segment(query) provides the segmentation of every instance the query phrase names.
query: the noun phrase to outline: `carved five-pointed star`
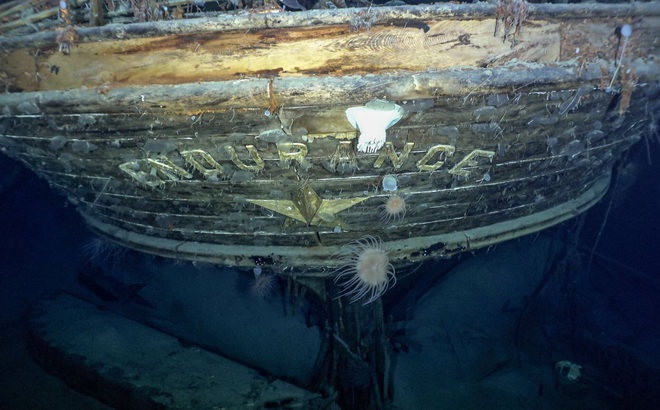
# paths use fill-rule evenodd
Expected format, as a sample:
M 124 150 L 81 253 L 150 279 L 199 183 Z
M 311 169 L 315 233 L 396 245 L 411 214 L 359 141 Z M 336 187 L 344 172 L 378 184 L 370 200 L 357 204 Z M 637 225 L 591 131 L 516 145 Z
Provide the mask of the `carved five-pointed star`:
M 323 222 L 332 222 L 335 218 L 336 214 L 355 205 L 369 198 L 367 197 L 360 197 L 337 199 L 322 199 L 308 183 L 304 183 L 291 200 L 284 199 L 270 200 L 248 199 L 248 202 L 258 205 L 304 223 L 317 225 Z

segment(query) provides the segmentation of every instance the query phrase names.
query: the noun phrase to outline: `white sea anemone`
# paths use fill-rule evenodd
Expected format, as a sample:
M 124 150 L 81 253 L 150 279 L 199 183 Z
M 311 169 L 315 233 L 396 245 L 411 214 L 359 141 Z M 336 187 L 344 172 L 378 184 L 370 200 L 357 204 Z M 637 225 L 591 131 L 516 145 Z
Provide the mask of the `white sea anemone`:
M 346 254 L 341 257 L 342 266 L 338 269 L 338 273 L 334 280 L 342 289 L 337 297 L 349 296 L 352 303 L 366 297 L 364 304 L 373 302 L 396 283 L 395 270 L 379 238 L 368 236 L 357 241 L 350 245 Z
M 386 143 L 386 130 L 398 122 L 403 116 L 405 112 L 402 107 L 389 101 L 374 99 L 363 106 L 347 108 L 346 113 L 347 119 L 355 129 L 359 130 L 360 133 L 357 147 L 359 152 L 372 153 L 377 151 Z
M 98 237 L 93 237 L 84 243 L 81 249 L 83 255 L 86 257 L 88 262 L 101 268 L 111 271 L 117 269 L 121 265 L 125 255 L 126 255 L 127 249 L 104 238 Z
M 250 291 L 251 294 L 259 298 L 265 298 L 274 292 L 277 285 L 277 280 L 275 275 L 264 273 L 260 267 L 255 267 L 253 270 L 254 275 L 254 279 L 251 286 Z

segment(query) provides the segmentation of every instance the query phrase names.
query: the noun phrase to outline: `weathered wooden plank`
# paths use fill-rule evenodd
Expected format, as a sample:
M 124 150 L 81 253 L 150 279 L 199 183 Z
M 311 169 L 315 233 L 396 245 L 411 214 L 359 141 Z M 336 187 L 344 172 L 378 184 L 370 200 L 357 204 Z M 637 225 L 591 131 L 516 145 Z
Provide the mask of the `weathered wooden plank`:
M 347 101 L 368 102 L 374 95 L 396 101 L 424 99 L 446 96 L 467 96 L 488 94 L 509 93 L 513 89 L 523 92 L 532 88 L 536 91 L 549 91 L 557 89 L 578 88 L 589 84 L 596 86 L 605 77 L 600 69 L 578 70 L 579 63 L 572 62 L 540 66 L 529 66 L 523 65 L 513 68 L 478 69 L 465 71 L 449 70 L 435 72 L 431 71 L 412 74 L 390 74 L 378 76 L 312 77 L 292 77 L 276 79 L 273 86 L 276 100 L 283 107 L 343 104 Z M 15 114 L 96 113 L 187 113 L 193 115 L 221 110 L 252 108 L 263 111 L 269 107 L 268 79 L 246 79 L 233 81 L 139 87 L 112 89 L 101 93 L 97 90 L 72 90 L 53 93 L 32 92 L 4 94 L 2 100 L 6 112 Z M 658 77 L 660 69 L 655 62 L 636 60 L 635 65 L 638 82 L 655 81 Z
M 415 6 L 355 8 L 324 10 L 311 10 L 304 13 L 253 13 L 247 12 L 229 13 L 211 18 L 206 18 L 164 21 L 148 23 L 136 23 L 129 25 L 113 24 L 100 27 L 78 28 L 77 34 L 80 41 L 97 41 L 146 37 L 154 37 L 173 34 L 204 33 L 223 31 L 274 28 L 307 27 L 321 24 L 332 25 L 341 25 L 349 21 L 374 21 L 380 24 L 400 24 L 409 21 L 416 22 L 430 20 L 473 19 L 493 18 L 496 14 L 496 4 L 476 3 L 474 4 L 439 4 Z M 529 4 L 529 14 L 535 18 L 565 20 L 629 18 L 660 16 L 660 5 L 656 2 L 636 2 L 638 3 L 598 4 Z M 56 32 L 43 32 L 25 36 L 0 38 L 0 47 L 9 48 L 50 45 L 55 42 Z
M 326 276 L 334 274 L 334 267 L 327 271 L 327 261 L 335 260 L 340 247 L 321 245 L 316 234 L 309 234 L 306 240 L 301 240 L 293 246 L 264 246 L 260 240 L 253 241 L 253 246 L 196 242 L 189 240 L 175 240 L 123 230 L 113 225 L 106 224 L 95 218 L 83 213 L 91 227 L 121 243 L 145 252 L 169 257 L 199 260 L 228 265 L 252 267 L 264 264 L 270 267 L 279 274 L 292 274 L 291 267 L 300 267 L 304 270 L 295 274 L 305 276 Z M 391 259 L 403 263 L 424 259 L 435 256 L 445 256 L 494 244 L 552 226 L 576 215 L 590 207 L 604 195 L 610 180 L 606 178 L 585 189 L 581 195 L 555 207 L 513 220 L 462 231 L 430 236 L 416 236 L 384 243 L 384 247 Z M 323 266 L 319 266 L 319 261 L 324 261 Z M 300 251 L 301 245 L 306 251 Z
M 254 233 L 267 238 L 271 244 L 294 245 L 297 241 L 295 231 L 304 236 L 310 236 L 305 223 L 287 226 L 282 215 L 265 213 L 263 209 L 247 203 L 247 198 L 259 192 L 271 192 L 279 185 L 266 180 L 252 184 L 234 186 L 226 181 L 206 184 L 220 194 L 208 196 L 196 185 L 183 181 L 163 189 L 135 189 L 132 198 L 121 193 L 126 187 L 100 178 L 95 182 L 81 182 L 86 179 L 83 175 L 73 180 L 63 175 L 63 183 L 101 217 L 107 215 L 112 221 L 129 229 L 144 233 L 157 234 L 152 227 L 162 230 L 165 235 L 181 239 L 214 242 L 221 236 L 223 242 L 247 245 L 259 240 L 252 234 L 240 237 L 236 232 Z M 497 169 L 493 171 L 494 179 L 490 182 L 466 183 L 460 190 L 450 187 L 452 178 L 449 174 L 443 174 L 441 180 L 425 180 L 425 175 L 417 173 L 409 175 L 410 180 L 403 190 L 410 207 L 410 213 L 404 224 L 395 224 L 397 229 L 413 229 L 419 233 L 477 226 L 487 220 L 492 222 L 552 206 L 571 197 L 577 192 L 558 182 L 570 177 L 578 170 L 593 163 L 600 154 L 595 148 L 586 153 L 592 160 L 581 164 L 576 161 L 568 161 L 562 156 L 540 157 L 541 162 L 554 162 L 545 173 L 532 177 L 527 177 L 529 166 L 520 167 L 517 162 L 496 164 L 496 168 L 512 168 L 510 180 L 506 179 L 507 171 Z M 314 229 L 329 232 L 332 227 L 343 226 L 343 230 L 335 233 L 342 239 L 361 234 L 362 230 L 377 220 L 384 195 L 374 192 L 368 201 L 338 216 L 343 222 L 333 220 Z M 356 191 L 355 180 L 362 179 L 365 189 L 378 186 L 378 179 L 373 177 L 328 179 L 316 185 L 319 192 L 328 192 L 328 186 L 341 194 L 343 182 L 346 192 Z M 573 180 L 571 185 L 579 189 L 589 184 L 595 174 L 602 172 L 601 168 L 592 167 L 588 172 L 580 172 L 580 178 Z M 217 218 L 230 210 L 239 214 L 234 220 L 227 217 Z M 179 214 L 172 207 L 173 197 L 181 203 Z M 61 178 L 49 172 L 49 180 L 58 182 Z M 290 237 L 279 237 L 283 229 Z M 493 213 L 488 209 L 509 209 Z M 288 197 L 287 192 L 280 186 L 284 198 Z M 447 194 L 451 201 L 447 203 L 442 199 Z M 269 190 L 264 191 L 263 184 L 269 184 Z M 534 189 L 535 181 L 539 181 L 538 188 Z M 390 237 L 385 229 L 384 238 Z
M 81 87 L 94 88 L 104 96 L 111 89 L 136 85 L 177 84 L 234 80 L 249 77 L 282 77 L 306 75 L 344 75 L 389 72 L 396 70 L 424 71 L 428 69 L 441 70 L 450 67 L 494 67 L 515 62 L 539 63 L 581 58 L 573 67 L 581 73 L 589 65 L 600 65 L 609 70 L 618 46 L 619 37 L 615 32 L 625 21 L 614 22 L 610 19 L 564 22 L 527 19 L 524 35 L 517 36 L 515 46 L 494 36 L 495 18 L 476 20 L 428 20 L 423 30 L 415 25 L 378 24 L 365 31 L 352 31 L 349 25 L 329 25 L 283 29 L 269 28 L 200 34 L 172 34 L 165 36 L 77 43 L 69 54 L 62 53 L 55 42 L 43 46 L 36 52 L 33 45 L 9 51 L 1 68 L 14 89 L 24 91 L 47 90 L 62 90 Z M 658 35 L 660 18 L 648 16 L 636 23 L 627 53 L 631 58 L 659 53 L 654 40 Z
M 3 70 L 13 79 L 13 86 L 23 91 L 102 87 L 112 88 L 158 84 L 176 84 L 206 81 L 236 80 L 245 77 L 280 77 L 306 75 L 340 75 L 378 73 L 383 71 L 441 69 L 455 66 L 478 67 L 490 61 L 501 65 L 515 57 L 523 61 L 552 62 L 559 58 L 559 25 L 537 20 L 527 28 L 525 36 L 514 49 L 494 36 L 495 19 L 464 21 L 453 20 L 429 22 L 424 30 L 416 27 L 375 26 L 367 31 L 352 31 L 349 25 L 308 27 L 287 30 L 271 29 L 232 31 L 202 36 L 198 33 L 149 38 L 76 43 L 67 54 L 58 51 L 57 44 L 41 50 L 36 57 L 33 48 L 14 50 L 7 55 L 10 62 Z

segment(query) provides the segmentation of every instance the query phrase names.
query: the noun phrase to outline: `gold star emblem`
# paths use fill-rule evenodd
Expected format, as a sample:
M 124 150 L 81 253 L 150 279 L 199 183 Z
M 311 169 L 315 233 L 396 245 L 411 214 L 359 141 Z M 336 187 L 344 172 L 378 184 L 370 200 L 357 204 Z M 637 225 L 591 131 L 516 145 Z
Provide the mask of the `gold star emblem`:
M 307 182 L 296 193 L 291 200 L 269 200 L 247 199 L 248 202 L 258 205 L 304 223 L 317 225 L 323 222 L 334 222 L 336 214 L 355 205 L 368 199 L 370 197 L 361 197 L 338 199 L 322 199 Z

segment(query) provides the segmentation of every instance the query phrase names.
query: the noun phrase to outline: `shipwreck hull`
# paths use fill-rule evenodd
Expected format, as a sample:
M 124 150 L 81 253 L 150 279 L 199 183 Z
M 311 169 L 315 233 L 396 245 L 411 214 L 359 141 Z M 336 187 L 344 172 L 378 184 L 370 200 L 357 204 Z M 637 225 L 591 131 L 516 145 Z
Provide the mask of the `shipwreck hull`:
M 532 5 L 519 33 L 514 26 L 507 35 L 495 29 L 507 19 L 491 5 L 449 5 L 241 15 L 76 29 L 75 41 L 63 46 L 56 32 L 0 37 L 7 94 L 0 94 L 2 151 L 26 164 L 74 202 L 92 229 L 122 245 L 162 256 L 247 267 L 264 266 L 280 272 L 305 270 L 309 275 L 325 275 L 337 268 L 342 247 L 366 236 L 380 237 L 393 264 L 400 265 L 476 249 L 543 229 L 573 217 L 597 202 L 608 189 L 613 165 L 653 124 L 660 94 L 657 39 L 660 35 L 660 3 L 638 3 L 629 5 L 568 6 Z M 356 143 L 361 133 L 347 119 L 346 110 L 376 99 L 398 104 L 404 112 L 403 119 L 387 130 L 387 143 L 375 152 L 359 152 Z M 406 201 L 406 216 L 383 221 L 384 201 L 394 193 Z M 385 177 L 397 179 L 396 192 L 382 190 Z M 624 23 L 633 26 L 629 38 L 619 34 Z M 625 56 L 619 56 L 626 39 Z

